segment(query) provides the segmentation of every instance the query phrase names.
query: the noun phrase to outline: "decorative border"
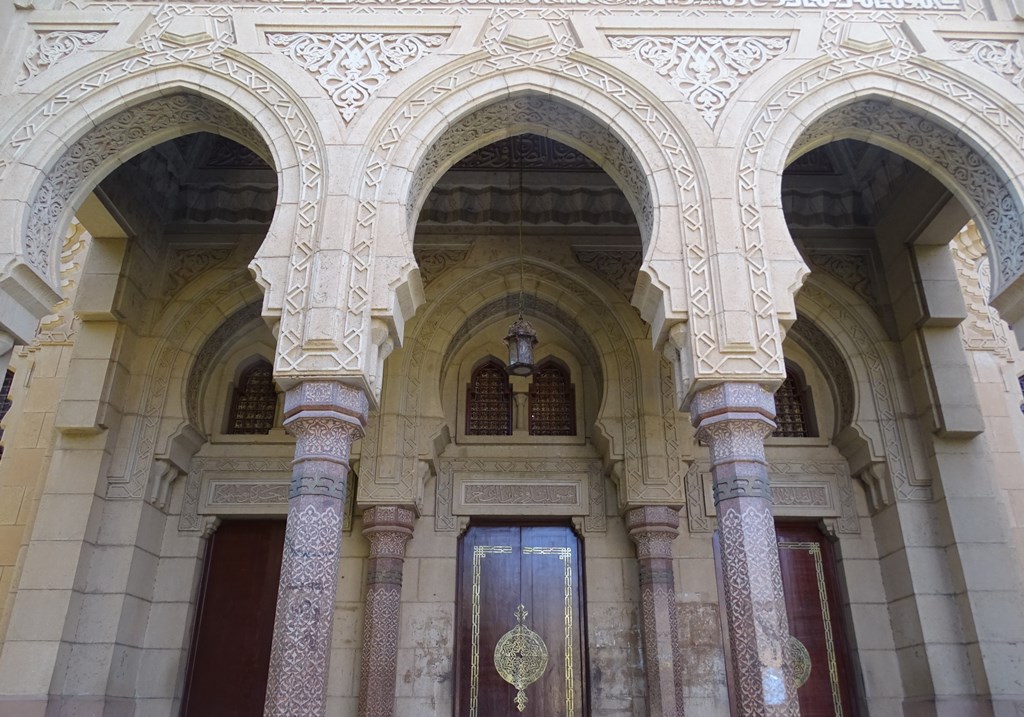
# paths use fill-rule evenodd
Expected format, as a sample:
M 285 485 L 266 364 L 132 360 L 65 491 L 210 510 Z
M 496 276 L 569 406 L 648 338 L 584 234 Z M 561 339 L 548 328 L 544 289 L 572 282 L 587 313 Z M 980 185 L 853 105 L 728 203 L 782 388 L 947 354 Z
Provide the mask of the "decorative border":
M 508 515 L 549 515 L 584 516 L 584 531 L 589 532 L 603 532 L 607 529 L 605 476 L 599 459 L 536 460 L 451 458 L 443 458 L 439 463 L 436 486 L 434 527 L 437 532 L 452 532 L 458 529 L 458 516 L 484 514 L 479 505 L 467 505 L 462 497 L 462 487 L 466 485 L 562 487 L 571 486 L 578 490 L 579 499 L 573 504 L 528 503 L 514 501 L 486 504 L 490 507 L 508 508 Z M 493 476 L 498 475 L 507 476 L 509 480 L 473 478 L 480 475 Z M 581 475 L 581 481 L 571 481 L 571 474 Z M 460 479 L 457 474 L 468 474 L 467 479 Z

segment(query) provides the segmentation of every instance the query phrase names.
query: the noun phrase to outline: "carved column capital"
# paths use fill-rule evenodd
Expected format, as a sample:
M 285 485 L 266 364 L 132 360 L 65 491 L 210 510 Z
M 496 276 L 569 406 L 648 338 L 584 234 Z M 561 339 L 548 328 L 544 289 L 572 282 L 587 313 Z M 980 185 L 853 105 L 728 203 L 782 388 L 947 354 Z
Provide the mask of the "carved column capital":
M 648 690 L 649 713 L 661 717 L 682 717 L 682 656 L 678 639 L 678 613 L 672 556 L 674 539 L 678 536 L 679 518 L 678 511 L 668 506 L 640 506 L 628 510 L 625 515 L 626 528 L 636 545 L 639 567 L 641 611 L 643 622 L 641 633 L 645 656 L 645 668 Z
M 691 405 L 691 421 L 697 429 L 696 437 L 708 446 L 714 477 L 714 498 L 716 505 L 722 500 L 733 497 L 754 497 L 770 499 L 763 439 L 775 429 L 774 417 L 775 413 L 774 395 L 759 385 L 751 383 L 726 383 L 698 392 Z
M 638 558 L 671 558 L 673 542 L 678 535 L 679 519 L 678 510 L 665 506 L 644 506 L 627 510 L 625 517 L 626 526 L 630 536 L 636 545 Z
M 296 461 L 309 460 L 325 460 L 348 465 L 351 446 L 353 442 L 362 436 L 368 417 L 368 399 L 363 391 L 334 381 L 304 381 L 285 392 L 284 411 L 284 426 L 289 433 L 296 437 Z
M 364 510 L 362 517 L 362 533 L 370 542 L 370 559 L 381 558 L 404 559 L 404 545 L 412 535 L 416 517 L 415 512 L 410 509 L 392 505 L 378 505 Z

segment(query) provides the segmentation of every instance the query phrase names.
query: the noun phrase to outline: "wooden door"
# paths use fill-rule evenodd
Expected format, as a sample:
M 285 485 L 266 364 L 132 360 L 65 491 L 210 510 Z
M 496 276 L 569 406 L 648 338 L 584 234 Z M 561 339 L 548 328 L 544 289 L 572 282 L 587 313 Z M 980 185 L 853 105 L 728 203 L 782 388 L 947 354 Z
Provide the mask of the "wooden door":
M 801 717 L 855 717 L 855 703 L 853 697 L 853 679 L 840 609 L 838 586 L 831 546 L 817 527 L 807 523 L 779 523 L 776 527 L 782 576 L 790 633 L 800 644 L 790 643 L 790 659 L 806 667 L 806 679 L 798 690 Z
M 223 522 L 211 538 L 208 546 L 186 679 L 181 717 L 250 717 L 263 714 L 285 530 L 285 520 L 236 520 Z
M 588 713 L 584 670 L 585 656 L 580 546 L 578 538 L 569 526 L 472 526 L 460 541 L 456 655 L 456 714 L 460 717 L 582 717 Z

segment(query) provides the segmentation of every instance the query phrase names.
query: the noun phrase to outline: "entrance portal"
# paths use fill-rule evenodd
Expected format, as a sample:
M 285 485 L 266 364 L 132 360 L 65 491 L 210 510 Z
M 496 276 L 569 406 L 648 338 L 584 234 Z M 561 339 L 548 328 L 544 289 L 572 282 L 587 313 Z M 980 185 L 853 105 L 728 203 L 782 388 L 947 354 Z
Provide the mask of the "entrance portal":
M 581 717 L 587 715 L 581 584 L 581 561 L 579 540 L 571 528 L 551 526 L 472 526 L 460 541 L 456 660 L 456 714 L 460 717 L 538 717 L 554 715 Z

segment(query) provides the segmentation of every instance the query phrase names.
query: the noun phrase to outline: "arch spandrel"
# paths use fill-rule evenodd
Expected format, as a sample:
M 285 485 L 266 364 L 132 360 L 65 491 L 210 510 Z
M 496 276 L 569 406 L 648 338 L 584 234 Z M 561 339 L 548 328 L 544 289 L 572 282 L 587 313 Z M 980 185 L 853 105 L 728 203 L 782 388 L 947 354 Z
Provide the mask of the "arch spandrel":
M 990 72 L 979 65 L 972 67 L 974 77 L 963 74 L 964 62 L 955 71 L 912 56 L 871 66 L 865 57 L 853 56 L 802 67 L 777 86 L 777 91 L 764 98 L 747 132 L 758 140 L 745 142 L 739 168 L 756 176 L 755 190 L 743 197 L 744 211 L 754 211 L 767 226 L 786 227 L 780 202 L 782 172 L 788 163 L 812 148 L 837 139 L 858 139 L 884 147 L 924 167 L 951 190 L 977 220 L 992 259 L 994 282 L 990 301 L 1012 325 L 1024 317 L 1024 189 L 1015 168 L 1024 161 L 1024 118 L 1003 98 L 994 96 L 976 81 Z M 864 103 L 874 103 L 869 113 Z

